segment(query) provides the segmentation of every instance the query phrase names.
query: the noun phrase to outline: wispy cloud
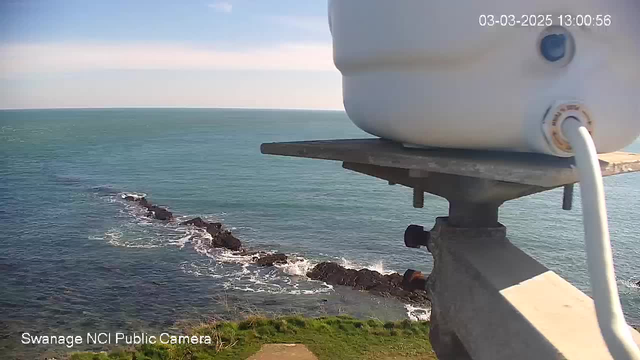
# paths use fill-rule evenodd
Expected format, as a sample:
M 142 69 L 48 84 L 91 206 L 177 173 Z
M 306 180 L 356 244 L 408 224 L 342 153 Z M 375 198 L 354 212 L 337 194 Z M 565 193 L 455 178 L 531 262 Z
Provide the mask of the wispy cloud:
M 270 21 L 276 24 L 304 31 L 318 33 L 326 32 L 328 35 L 329 31 L 328 20 L 326 16 L 293 16 L 277 15 L 267 16 Z
M 208 7 L 215 10 L 216 11 L 226 13 L 231 13 L 233 9 L 233 5 L 231 3 L 225 2 L 214 2 L 216 3 L 212 3 L 208 4 Z
M 5 76 L 13 74 L 43 72 L 71 72 L 93 70 L 126 69 L 154 70 L 152 69 L 185 70 L 290 70 L 313 71 L 330 71 L 335 70 L 332 60 L 332 49 L 330 44 L 320 43 L 303 43 L 283 44 L 266 48 L 250 48 L 239 50 L 225 50 L 191 47 L 180 45 L 148 45 L 144 44 L 110 45 L 52 43 L 48 44 L 29 44 L 0 46 L 0 73 Z

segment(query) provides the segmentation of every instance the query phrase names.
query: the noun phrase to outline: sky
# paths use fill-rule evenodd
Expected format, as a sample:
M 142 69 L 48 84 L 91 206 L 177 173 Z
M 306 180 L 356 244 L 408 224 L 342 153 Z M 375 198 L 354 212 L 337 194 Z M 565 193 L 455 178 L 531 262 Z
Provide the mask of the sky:
M 229 0 L 225 1 L 97 0 L 0 0 L 0 108 L 139 107 L 217 107 L 252 108 L 342 109 L 341 76 L 332 63 L 331 39 L 328 27 L 326 0 Z

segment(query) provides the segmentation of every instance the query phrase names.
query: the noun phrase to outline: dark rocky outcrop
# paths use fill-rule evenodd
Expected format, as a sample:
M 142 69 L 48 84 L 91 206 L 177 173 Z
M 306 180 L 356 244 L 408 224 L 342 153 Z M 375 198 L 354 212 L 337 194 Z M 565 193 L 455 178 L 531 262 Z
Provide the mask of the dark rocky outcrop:
M 168 221 L 173 219 L 173 215 L 171 212 L 164 208 L 158 206 L 152 205 L 147 208 L 149 211 L 147 215 L 149 216 L 153 216 L 155 218 L 159 220 Z
M 427 285 L 428 275 L 426 277 L 422 272 L 411 269 L 409 269 L 404 272 L 402 284 L 403 289 L 410 291 L 419 290 L 425 290 Z
M 192 225 L 196 227 L 205 229 L 209 233 L 214 236 L 222 230 L 222 223 L 216 222 L 208 222 L 199 217 L 197 217 L 190 220 L 180 223 L 180 225 Z
M 207 232 L 208 232 L 211 234 L 219 232 L 222 230 L 222 223 L 216 222 L 212 222 L 214 223 L 208 223 L 208 225 L 206 227 Z
M 234 236 L 231 231 L 222 229 L 222 224 L 217 222 L 208 222 L 199 217 L 197 217 L 181 223 L 181 225 L 192 225 L 196 227 L 205 229 L 212 237 L 211 246 L 217 248 L 226 248 L 230 250 L 237 251 L 242 249 L 242 242 Z
M 276 264 L 286 264 L 288 259 L 287 255 L 283 253 L 278 253 L 274 254 L 259 254 L 254 257 L 254 261 L 257 265 L 264 266 L 273 266 Z
M 330 284 L 348 286 L 358 290 L 365 290 L 380 296 L 394 297 L 404 301 L 419 304 L 424 304 L 428 302 L 427 292 L 423 290 L 410 290 L 403 288 L 404 277 L 397 273 L 385 275 L 375 271 L 367 269 L 356 270 L 347 268 L 332 262 L 324 262 L 315 266 L 307 275 L 310 279 L 320 280 Z
M 195 218 L 181 223 L 181 225 L 192 225 L 206 230 L 212 237 L 211 246 L 218 248 L 226 248 L 235 251 L 241 250 L 242 246 L 241 241 L 234 236 L 229 230 L 222 230 L 222 224 L 217 222 L 208 222 L 199 217 Z M 173 214 L 165 208 L 154 205 L 144 197 L 129 195 L 124 195 L 123 198 L 128 201 L 136 202 L 141 206 L 148 210 L 148 215 L 160 220 L 166 221 L 173 220 Z
M 152 204 L 144 197 L 143 197 L 133 201 L 138 201 L 140 205 L 146 208 L 148 208 L 152 206 Z
M 242 246 L 241 241 L 234 236 L 229 230 L 220 230 L 216 234 L 212 236 L 211 246 L 215 247 L 220 248 L 220 247 L 235 251 L 241 250 Z M 209 229 L 206 230 L 209 232 Z
M 141 206 L 148 210 L 147 216 L 153 217 L 159 220 L 168 221 L 173 219 L 173 214 L 165 208 L 151 204 L 145 197 L 136 196 L 126 194 L 128 195 L 123 195 L 123 199 L 128 201 L 137 202 Z
M 180 223 L 180 225 L 192 225 L 199 228 L 205 228 L 210 224 L 207 222 L 199 217 L 197 217 L 190 220 L 185 221 Z

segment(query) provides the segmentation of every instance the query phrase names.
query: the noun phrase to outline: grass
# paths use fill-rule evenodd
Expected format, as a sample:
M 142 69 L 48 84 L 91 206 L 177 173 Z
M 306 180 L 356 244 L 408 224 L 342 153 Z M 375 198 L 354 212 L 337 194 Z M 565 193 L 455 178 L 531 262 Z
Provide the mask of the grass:
M 245 359 L 259 350 L 263 344 L 274 343 L 303 343 L 321 360 L 350 360 L 354 359 L 383 360 L 391 359 L 432 360 L 437 359 L 428 340 L 429 322 L 411 322 L 407 320 L 395 322 L 382 322 L 378 320 L 359 320 L 348 316 L 324 317 L 311 319 L 298 316 L 289 316 L 271 319 L 263 317 L 252 317 L 240 322 L 217 322 L 203 325 L 193 328 L 189 335 L 210 335 L 213 343 L 208 345 L 174 344 L 139 345 L 134 348 L 121 349 L 106 353 L 72 353 L 70 360 L 203 360 L 223 359 L 236 360 Z

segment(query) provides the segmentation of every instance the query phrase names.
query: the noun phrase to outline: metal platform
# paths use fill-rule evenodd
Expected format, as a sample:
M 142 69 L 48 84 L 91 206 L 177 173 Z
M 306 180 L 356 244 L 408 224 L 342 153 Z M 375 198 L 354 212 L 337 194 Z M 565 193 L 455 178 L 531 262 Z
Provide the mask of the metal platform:
M 555 359 L 605 360 L 612 359 L 600 333 L 592 299 L 513 245 L 506 237 L 506 228 L 498 222 L 499 207 L 506 201 L 565 185 L 563 208 L 570 209 L 572 185 L 578 180 L 572 159 L 533 154 L 439 149 L 416 149 L 380 139 L 353 139 L 273 143 L 262 144 L 261 152 L 267 154 L 342 161 L 344 168 L 413 188 L 415 207 L 422 207 L 425 191 L 446 198 L 449 202 L 449 216 L 438 218 L 432 231 L 425 231 L 419 226 L 410 226 L 405 233 L 405 244 L 410 247 L 426 246 L 434 260 L 434 267 L 426 286 L 432 304 L 430 340 L 440 360 L 526 360 Z M 617 152 L 599 156 L 603 176 L 640 171 L 640 154 Z M 640 343 L 640 333 L 631 330 L 636 343 Z
M 479 178 L 552 188 L 577 182 L 577 176 L 573 169 L 573 160 L 569 158 L 561 158 L 536 154 L 441 149 L 421 149 L 407 148 L 397 143 L 379 139 L 346 139 L 342 140 L 329 140 L 271 143 L 262 144 L 261 152 L 267 154 L 341 161 L 348 163 L 353 163 L 463 176 Z M 640 171 L 640 154 L 621 152 L 600 155 L 602 175 L 607 176 L 629 172 Z

